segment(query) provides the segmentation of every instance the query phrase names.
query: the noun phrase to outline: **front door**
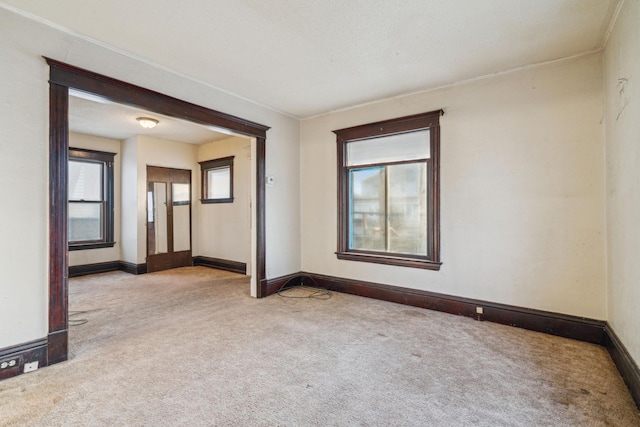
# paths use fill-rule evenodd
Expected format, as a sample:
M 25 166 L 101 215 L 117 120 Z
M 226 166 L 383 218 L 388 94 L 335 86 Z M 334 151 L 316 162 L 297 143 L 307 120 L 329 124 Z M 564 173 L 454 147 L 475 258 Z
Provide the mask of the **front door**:
M 191 170 L 186 170 L 147 166 L 147 271 L 151 272 L 192 265 L 191 236 Z

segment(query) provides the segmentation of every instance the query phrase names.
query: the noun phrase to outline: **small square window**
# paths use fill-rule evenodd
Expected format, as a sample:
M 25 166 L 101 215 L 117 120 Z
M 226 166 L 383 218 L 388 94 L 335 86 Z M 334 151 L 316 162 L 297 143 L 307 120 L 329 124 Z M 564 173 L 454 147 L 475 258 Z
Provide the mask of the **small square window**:
M 207 170 L 207 199 L 229 199 L 231 190 L 230 186 L 231 174 L 231 169 L 229 165 L 217 168 Z
M 200 162 L 202 177 L 202 194 L 201 203 L 233 203 L 233 164 L 234 156 Z

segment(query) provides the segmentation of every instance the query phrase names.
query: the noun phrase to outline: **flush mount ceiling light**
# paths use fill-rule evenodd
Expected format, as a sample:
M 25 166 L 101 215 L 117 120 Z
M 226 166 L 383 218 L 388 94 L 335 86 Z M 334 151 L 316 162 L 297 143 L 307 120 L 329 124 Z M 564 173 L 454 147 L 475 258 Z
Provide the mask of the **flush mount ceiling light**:
M 143 128 L 150 129 L 155 127 L 159 122 L 158 120 L 152 118 L 146 117 L 139 117 L 136 119 Z

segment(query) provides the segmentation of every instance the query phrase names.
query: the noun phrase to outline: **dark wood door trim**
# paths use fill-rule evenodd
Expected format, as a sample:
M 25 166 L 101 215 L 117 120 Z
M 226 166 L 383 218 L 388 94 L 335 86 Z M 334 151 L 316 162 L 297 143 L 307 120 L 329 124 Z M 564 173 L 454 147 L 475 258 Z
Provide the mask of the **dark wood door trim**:
M 49 159 L 50 175 L 49 198 L 50 202 L 49 217 L 50 233 L 49 262 L 49 343 L 47 351 L 49 364 L 60 362 L 67 359 L 68 345 L 67 341 L 68 319 L 68 247 L 67 206 L 68 116 L 68 92 L 70 88 L 102 96 L 112 101 L 141 108 L 169 116 L 227 129 L 256 139 L 257 152 L 255 161 L 257 173 L 256 204 L 256 232 L 257 244 L 256 253 L 258 298 L 264 296 L 260 291 L 260 285 L 265 279 L 265 184 L 266 132 L 270 127 L 184 101 L 176 98 L 51 59 L 45 58 L 50 68 L 50 110 Z
M 167 252 L 165 253 L 150 255 L 150 238 L 152 231 L 149 221 L 146 228 L 147 252 L 146 262 L 148 272 L 162 271 L 168 269 L 193 265 L 192 248 L 192 209 L 191 200 L 189 203 L 189 239 L 190 249 L 183 251 L 175 251 L 174 243 L 173 214 L 174 207 L 173 200 L 173 193 L 172 184 L 177 183 L 188 184 L 192 193 L 191 182 L 192 171 L 187 169 L 181 169 L 153 166 L 147 165 L 146 170 L 148 192 L 151 188 L 151 184 L 155 182 L 161 182 L 166 184 L 167 236 Z M 149 217 L 148 212 L 149 206 L 147 206 L 147 218 Z
M 194 104 L 151 90 L 102 75 L 55 60 L 44 57 L 50 67 L 50 82 L 98 95 L 115 102 L 136 107 L 201 124 L 215 126 L 249 136 L 266 138 L 267 126 L 214 110 Z

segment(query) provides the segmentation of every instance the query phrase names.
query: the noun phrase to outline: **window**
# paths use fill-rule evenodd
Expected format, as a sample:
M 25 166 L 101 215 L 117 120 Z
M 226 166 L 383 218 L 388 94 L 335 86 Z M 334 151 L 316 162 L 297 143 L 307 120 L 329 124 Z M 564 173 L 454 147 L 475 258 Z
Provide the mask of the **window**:
M 201 162 L 200 161 L 202 177 L 202 192 L 201 203 L 233 203 L 233 164 L 234 156 L 222 158 Z
M 428 269 L 439 270 L 441 264 L 439 255 L 439 120 L 442 110 L 333 131 L 337 134 L 338 164 L 338 249 L 336 254 L 339 259 L 370 262 Z
M 116 154 L 75 148 L 70 148 L 68 166 L 68 224 L 69 250 L 79 250 L 110 247 L 114 246 L 114 231 L 113 194 L 114 190 L 113 163 Z

